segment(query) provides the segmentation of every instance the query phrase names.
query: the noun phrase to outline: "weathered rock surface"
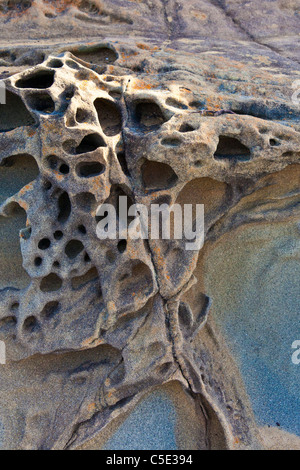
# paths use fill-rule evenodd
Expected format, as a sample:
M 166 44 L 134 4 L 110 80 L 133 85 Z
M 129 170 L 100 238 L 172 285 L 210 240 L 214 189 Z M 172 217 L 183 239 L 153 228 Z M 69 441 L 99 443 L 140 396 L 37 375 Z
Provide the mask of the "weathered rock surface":
M 299 32 L 299 7 L 297 1 L 138 1 L 33 1 L 1 1 L 0 73 L 6 85 L 6 104 L 0 105 L 0 224 L 1 242 L 0 338 L 6 345 L 7 365 L 0 365 L 0 447 L 28 449 L 117 448 L 127 431 L 140 439 L 127 441 L 126 446 L 142 446 L 141 424 L 149 409 L 165 408 L 174 421 L 166 421 L 160 430 L 164 448 L 245 449 L 299 447 L 299 367 L 291 362 L 291 344 L 299 337 L 299 184 L 300 128 L 297 83 L 300 79 Z M 108 201 L 116 206 L 121 195 L 130 203 L 143 203 L 149 210 L 152 203 L 205 204 L 205 245 L 200 251 L 186 251 L 185 240 L 99 240 L 96 233 L 98 206 Z M 189 431 L 183 414 L 188 413 Z

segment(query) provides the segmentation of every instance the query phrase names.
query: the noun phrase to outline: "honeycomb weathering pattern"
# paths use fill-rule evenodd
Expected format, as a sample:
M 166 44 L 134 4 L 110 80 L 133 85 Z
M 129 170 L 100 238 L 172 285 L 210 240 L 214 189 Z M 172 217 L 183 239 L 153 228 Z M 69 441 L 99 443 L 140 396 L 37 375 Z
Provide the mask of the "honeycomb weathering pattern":
M 96 207 L 107 201 L 117 205 L 118 195 L 127 195 L 128 201 L 143 203 L 149 208 L 152 203 L 187 203 L 192 192 L 196 202 L 205 204 L 205 240 L 215 239 L 228 230 L 246 221 L 272 217 L 269 213 L 252 213 L 247 205 L 237 215 L 234 208 L 244 199 L 272 184 L 272 176 L 299 162 L 299 132 L 291 127 L 227 109 L 208 110 L 196 104 L 190 93 L 171 78 L 158 87 L 133 73 L 115 74 L 104 73 L 66 51 L 58 56 L 49 56 L 42 64 L 6 79 L 8 102 L 0 120 L 1 168 L 8 179 L 19 159 L 31 163 L 27 183 L 1 203 L 1 216 L 8 219 L 26 211 L 26 226 L 19 232 L 24 274 L 23 288 L 8 286 L 1 290 L 0 340 L 5 340 L 8 360 L 17 362 L 34 355 L 87 350 L 107 345 L 119 356 L 104 374 L 105 380 L 95 379 L 93 405 L 82 402 L 75 422 L 70 421 L 61 434 L 50 438 L 49 447 L 60 448 L 83 442 L 92 435 L 92 428 L 99 429 L 146 388 L 177 378 L 194 394 L 204 415 L 209 411 L 220 424 L 227 447 L 232 448 L 237 434 L 245 447 L 257 446 L 252 414 L 247 408 L 235 409 L 234 419 L 224 396 L 203 380 L 203 372 L 209 365 L 209 358 L 198 354 L 193 342 L 206 321 L 210 303 L 195 274 L 199 253 L 184 250 L 184 240 L 98 240 L 96 233 Z M 30 428 L 24 440 L 24 447 L 39 446 L 31 441 Z M 281 213 L 294 211 L 293 200 Z

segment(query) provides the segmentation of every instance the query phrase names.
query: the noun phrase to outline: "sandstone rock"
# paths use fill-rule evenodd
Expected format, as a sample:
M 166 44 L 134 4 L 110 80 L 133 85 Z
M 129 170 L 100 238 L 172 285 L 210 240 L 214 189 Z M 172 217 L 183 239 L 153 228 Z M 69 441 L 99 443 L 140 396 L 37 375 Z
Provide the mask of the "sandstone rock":
M 97 1 L 0 1 L 1 42 L 0 73 L 6 88 L 6 104 L 0 104 L 0 221 L 1 241 L 0 340 L 5 342 L 7 363 L 0 366 L 0 448 L 16 449 L 116 448 L 128 432 L 140 437 L 125 446 L 146 446 L 140 424 L 150 409 L 164 409 L 175 418 L 160 428 L 163 448 L 236 449 L 279 448 L 280 435 L 293 447 L 299 438 L 297 367 L 291 360 L 291 344 L 297 337 L 297 310 L 299 303 L 299 183 L 300 129 L 297 85 L 300 79 L 299 51 L 299 9 L 296 2 L 194 1 Z M 117 209 L 120 195 L 130 204 L 142 204 L 150 211 L 152 204 L 205 204 L 205 244 L 200 250 L 186 250 L 186 240 L 99 239 L 97 235 L 98 207 L 108 202 Z M 191 431 L 185 435 L 187 423 L 184 412 L 190 417 Z

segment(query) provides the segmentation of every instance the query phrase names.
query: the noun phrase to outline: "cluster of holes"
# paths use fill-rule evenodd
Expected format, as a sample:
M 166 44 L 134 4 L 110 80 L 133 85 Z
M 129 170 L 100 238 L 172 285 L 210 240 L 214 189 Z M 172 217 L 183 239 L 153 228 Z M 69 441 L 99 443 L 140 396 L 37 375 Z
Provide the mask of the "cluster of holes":
M 52 156 L 47 157 L 46 161 L 50 169 L 54 170 L 58 170 L 60 173 L 65 175 L 69 173 L 69 167 L 63 160 L 59 158 L 54 155 L 50 155 Z

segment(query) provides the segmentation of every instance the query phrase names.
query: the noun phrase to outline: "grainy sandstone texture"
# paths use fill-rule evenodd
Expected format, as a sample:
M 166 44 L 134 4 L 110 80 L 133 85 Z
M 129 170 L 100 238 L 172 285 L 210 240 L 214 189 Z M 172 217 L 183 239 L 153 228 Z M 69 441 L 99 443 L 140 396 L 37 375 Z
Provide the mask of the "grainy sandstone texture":
M 43 0 L 0 1 L 0 75 L 6 86 L 6 104 L 0 105 L 0 268 L 0 339 L 6 343 L 7 365 L 0 365 L 0 449 L 57 449 L 144 448 L 221 449 L 299 448 L 299 367 L 291 362 L 291 344 L 299 338 L 299 189 L 300 128 L 298 91 L 300 87 L 300 9 L 298 0 L 182 0 L 117 0 L 101 1 Z M 186 251 L 185 240 L 99 240 L 96 234 L 97 207 L 106 201 L 116 205 L 121 194 L 131 203 L 205 204 L 205 244 L 200 251 Z M 148 424 L 155 416 L 160 425 Z

